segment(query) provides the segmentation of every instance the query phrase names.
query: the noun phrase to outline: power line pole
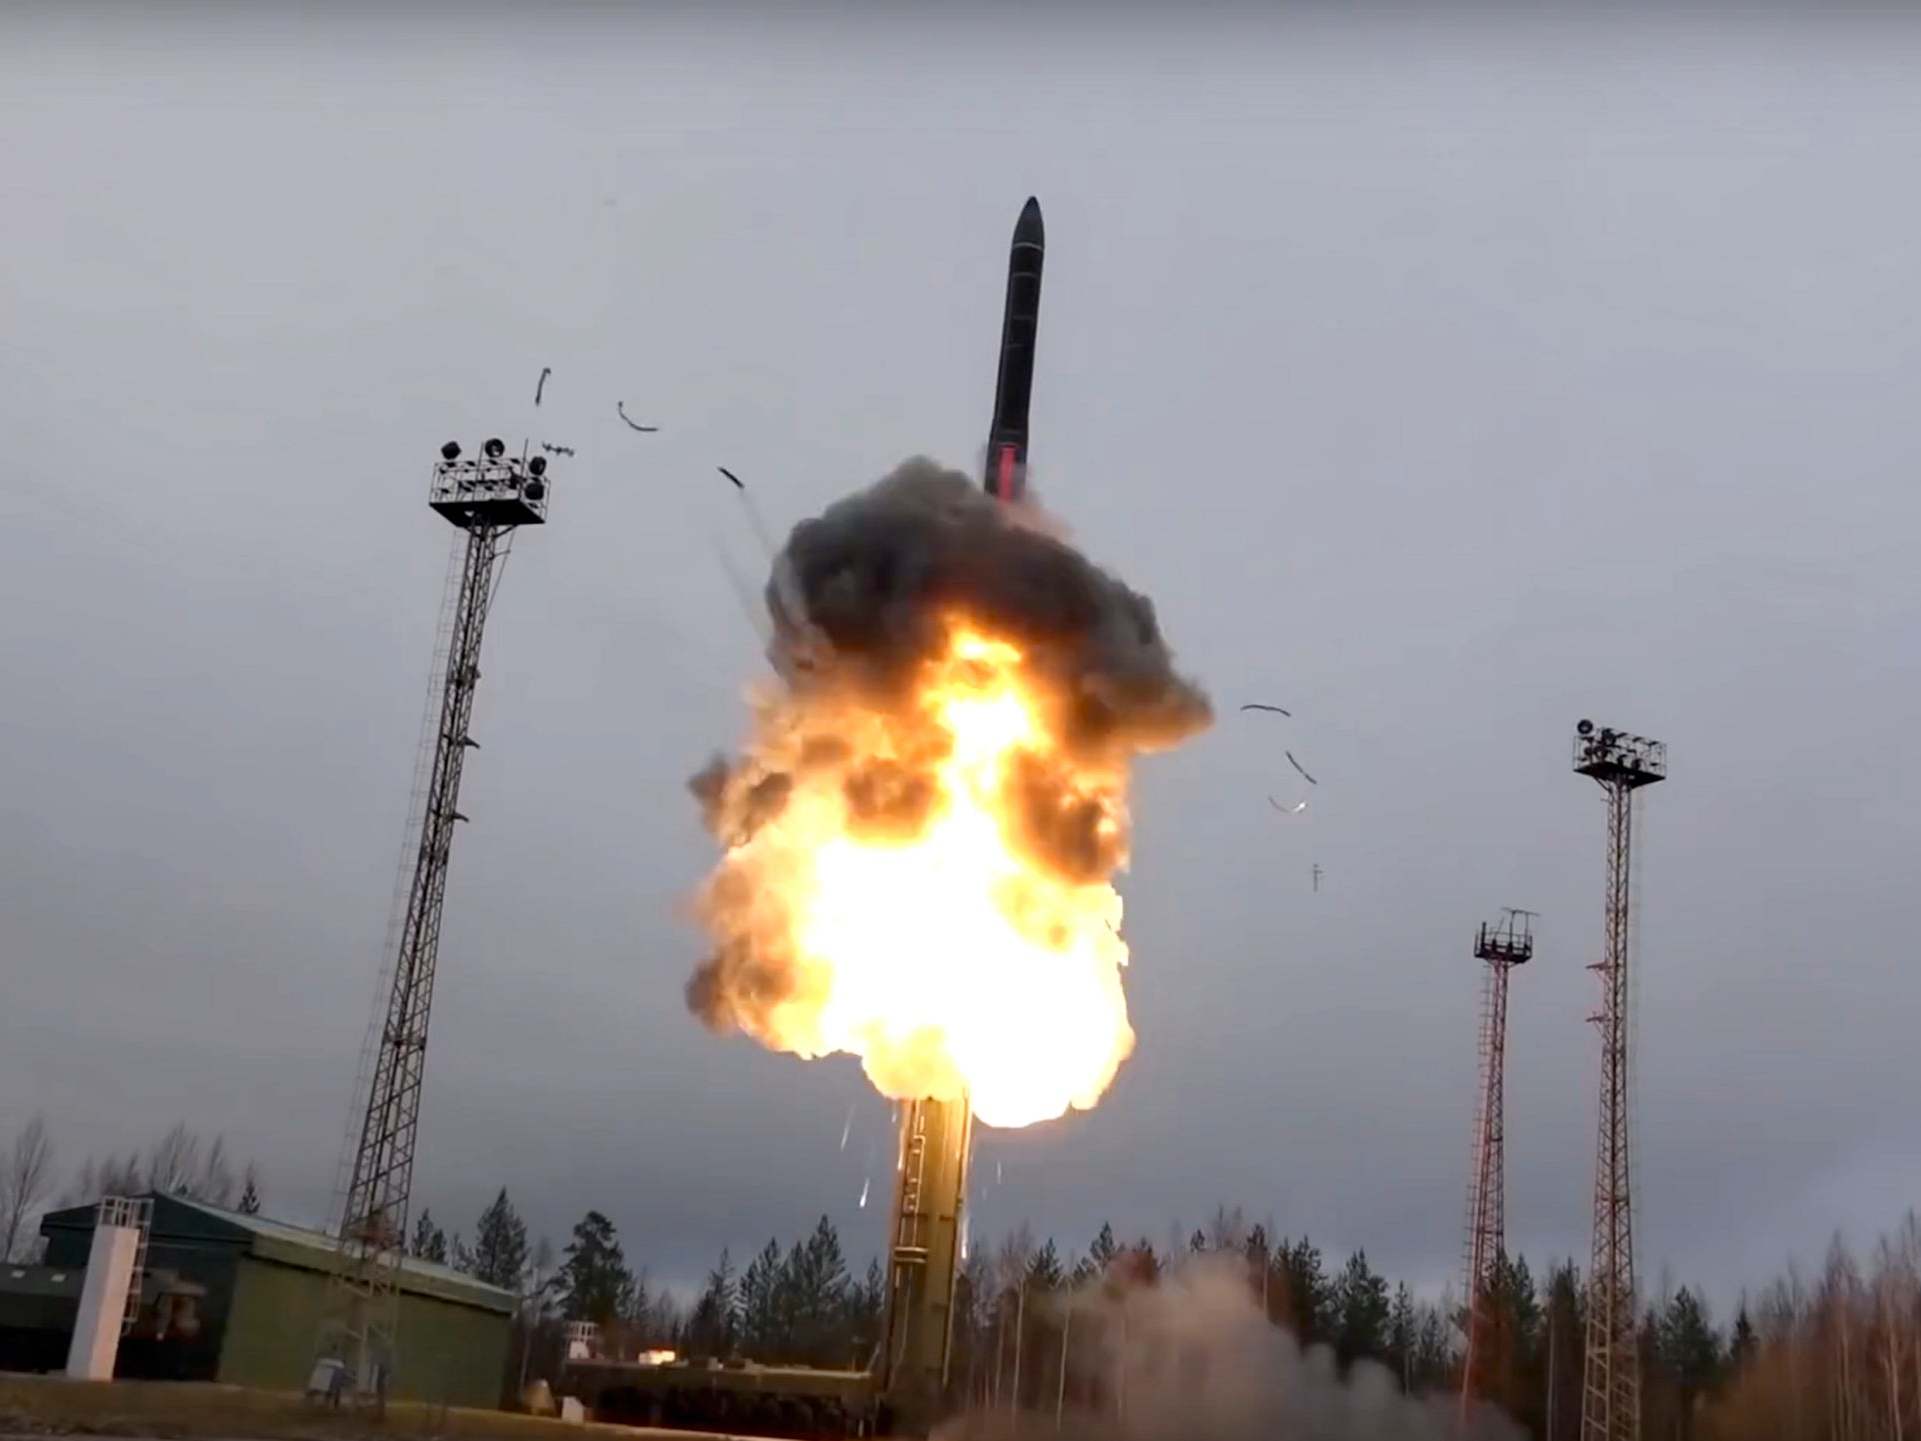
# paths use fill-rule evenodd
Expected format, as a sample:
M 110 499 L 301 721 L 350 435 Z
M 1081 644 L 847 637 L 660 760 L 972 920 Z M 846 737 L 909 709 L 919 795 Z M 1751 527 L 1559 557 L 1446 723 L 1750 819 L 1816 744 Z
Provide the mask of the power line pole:
M 1499 1267 L 1504 1259 L 1504 1080 L 1509 972 L 1533 956 L 1532 922 L 1536 913 L 1508 908 L 1500 922 L 1480 926 L 1473 954 L 1485 964 L 1479 1034 L 1479 1090 L 1469 1190 L 1465 1280 L 1467 1308 L 1464 1327 L 1466 1342 L 1460 1402 L 1463 1426 L 1474 1398 L 1485 1390 Z
M 1666 778 L 1665 744 L 1585 721 L 1577 723 L 1572 768 L 1600 784 L 1608 814 L 1603 959 L 1591 967 L 1602 977 L 1602 1009 L 1592 1018 L 1601 1034 L 1601 1076 L 1581 1430 L 1582 1441 L 1638 1441 L 1640 1393 L 1629 1142 L 1630 888 L 1634 791 Z
M 544 524 L 548 507 L 547 457 L 510 458 L 501 440 L 487 440 L 478 459 L 462 461 L 459 444 L 449 441 L 432 473 L 429 506 L 467 534 L 464 557 L 443 615 L 443 639 L 436 645 L 441 701 L 420 811 L 409 821 L 419 834 L 386 1000 L 369 1041 L 371 1067 L 338 1237 L 335 1300 L 320 1337 L 320 1352 L 350 1369 L 356 1401 L 383 1404 L 397 1361 L 398 1273 L 405 1253 L 429 1021 L 454 828 L 467 818 L 457 809 L 466 752 L 478 746 L 469 734 L 484 628 L 514 532 L 519 526 Z

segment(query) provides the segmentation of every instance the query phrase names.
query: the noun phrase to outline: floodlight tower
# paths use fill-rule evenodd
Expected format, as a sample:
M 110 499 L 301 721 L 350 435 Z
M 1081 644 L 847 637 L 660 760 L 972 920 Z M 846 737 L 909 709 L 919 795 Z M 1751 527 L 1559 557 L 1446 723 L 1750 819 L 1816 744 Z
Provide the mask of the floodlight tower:
M 356 1397 L 383 1401 L 396 1363 L 398 1274 L 406 1243 L 428 1028 L 452 843 L 456 824 L 467 819 L 457 808 L 466 752 L 478 748 L 470 733 L 484 625 L 515 530 L 545 523 L 549 502 L 546 456 L 510 458 L 501 439 L 486 440 L 477 459 L 463 460 L 458 442 L 444 445 L 430 481 L 429 507 L 466 533 L 463 564 L 451 582 L 435 657 L 441 699 L 430 764 L 410 828 L 418 834 L 387 994 L 363 1059 L 364 1103 L 338 1237 L 336 1303 L 320 1341 L 321 1355 L 334 1357 L 351 1371 Z
M 1482 1393 L 1488 1368 L 1497 1269 L 1504 1256 L 1504 1077 L 1509 975 L 1513 968 L 1530 960 L 1533 953 L 1532 912 L 1508 908 L 1499 922 L 1480 925 L 1473 954 L 1485 963 L 1479 1031 L 1479 1086 L 1468 1199 L 1465 1290 L 1467 1309 L 1465 1324 L 1466 1346 L 1462 1378 L 1461 1406 L 1464 1419 L 1474 1397 Z
M 1582 720 L 1576 725 L 1572 769 L 1598 781 L 1608 810 L 1603 958 L 1593 966 L 1602 979 L 1602 1008 L 1592 1019 L 1601 1033 L 1601 1077 L 1581 1431 L 1582 1441 L 1637 1441 L 1639 1430 L 1639 1385 L 1629 1139 L 1629 1045 L 1630 871 L 1634 791 L 1666 778 L 1665 744 Z

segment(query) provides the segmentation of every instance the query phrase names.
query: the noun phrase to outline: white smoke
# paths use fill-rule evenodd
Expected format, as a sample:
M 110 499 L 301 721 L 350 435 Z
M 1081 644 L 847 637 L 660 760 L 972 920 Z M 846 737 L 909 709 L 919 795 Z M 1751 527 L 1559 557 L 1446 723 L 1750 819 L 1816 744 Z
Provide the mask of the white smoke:
M 1304 1352 L 1289 1333 L 1269 1323 L 1250 1294 L 1243 1268 L 1229 1258 L 1197 1257 L 1153 1287 L 1119 1292 L 1098 1285 L 1073 1295 L 1074 1325 L 1097 1337 L 1096 1355 L 1079 1354 L 1075 1364 L 1100 1370 L 1105 1399 L 1098 1414 L 1068 1409 L 1056 1430 L 1056 1417 L 981 1410 L 948 1421 L 934 1431 L 935 1441 L 1003 1441 L 1050 1436 L 1070 1441 L 1524 1441 L 1524 1433 L 1499 1413 L 1480 1407 L 1463 1431 L 1456 1397 L 1406 1398 L 1389 1370 L 1361 1361 L 1340 1376 L 1331 1352 L 1318 1346 Z

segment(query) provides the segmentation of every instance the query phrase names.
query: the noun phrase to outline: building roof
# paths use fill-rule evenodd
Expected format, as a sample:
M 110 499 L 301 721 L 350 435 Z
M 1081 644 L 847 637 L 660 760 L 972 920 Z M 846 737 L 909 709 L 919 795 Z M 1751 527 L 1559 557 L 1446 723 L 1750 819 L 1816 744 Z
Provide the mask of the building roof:
M 236 1211 L 178 1195 L 150 1192 L 155 1207 L 153 1232 L 157 1239 L 181 1229 L 245 1243 L 246 1253 L 256 1258 L 313 1271 L 333 1272 L 339 1247 L 336 1238 L 325 1232 Z M 502 1313 L 511 1312 L 518 1301 L 513 1292 L 485 1283 L 454 1268 L 409 1256 L 401 1261 L 400 1290 Z M 84 1206 L 47 1214 L 41 1225 L 91 1228 L 96 1207 Z

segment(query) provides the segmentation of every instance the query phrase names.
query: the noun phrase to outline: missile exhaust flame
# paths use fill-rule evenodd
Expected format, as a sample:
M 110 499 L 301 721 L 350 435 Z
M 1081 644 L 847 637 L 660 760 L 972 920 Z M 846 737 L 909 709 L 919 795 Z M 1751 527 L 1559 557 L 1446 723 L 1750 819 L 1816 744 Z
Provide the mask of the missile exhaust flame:
M 1113 877 L 1128 857 L 1127 775 L 1132 756 L 1178 743 L 1212 718 L 1205 696 L 1174 672 L 1150 603 L 956 473 L 918 459 L 796 529 L 775 563 L 767 594 L 778 684 L 756 697 L 752 740 L 742 759 L 716 761 L 691 783 L 725 852 L 697 902 L 714 947 L 688 984 L 689 1007 L 716 1030 L 743 1030 L 771 1048 L 807 1057 L 853 1053 L 878 1091 L 895 1099 L 967 1100 L 985 1125 L 1020 1127 L 1094 1105 L 1134 1046 L 1120 975 L 1128 960 Z

